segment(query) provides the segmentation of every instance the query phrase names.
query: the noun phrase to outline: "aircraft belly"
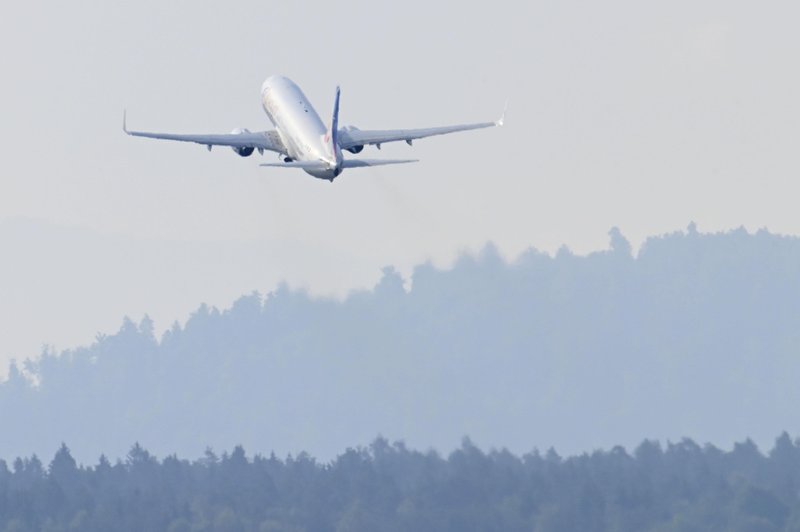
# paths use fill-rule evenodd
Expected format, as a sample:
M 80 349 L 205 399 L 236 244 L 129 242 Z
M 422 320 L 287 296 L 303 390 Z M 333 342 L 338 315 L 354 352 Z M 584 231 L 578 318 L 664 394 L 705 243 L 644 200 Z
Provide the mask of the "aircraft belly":
M 332 180 L 336 178 L 341 172 L 337 172 L 333 169 L 328 169 L 324 170 L 303 170 L 308 174 L 316 178 L 326 180 Z

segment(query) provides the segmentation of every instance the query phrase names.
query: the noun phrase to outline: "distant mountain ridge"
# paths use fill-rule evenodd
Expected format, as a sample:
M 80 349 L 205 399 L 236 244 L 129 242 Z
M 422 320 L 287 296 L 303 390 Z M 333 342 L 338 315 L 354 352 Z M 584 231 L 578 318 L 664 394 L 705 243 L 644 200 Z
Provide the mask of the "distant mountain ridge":
M 126 319 L 117 334 L 101 337 L 91 346 L 46 355 L 24 364 L 28 379 L 13 365 L 8 380 L 0 385 L 0 457 L 50 453 L 64 440 L 80 459 L 124 455 L 133 440 L 161 455 L 199 456 L 207 446 L 227 449 L 239 444 L 254 452 L 309 452 L 322 458 L 379 435 L 403 439 L 417 447 L 453 448 L 465 434 L 485 446 L 504 446 L 518 452 L 554 446 L 566 454 L 621 444 L 634 445 L 646 437 L 677 440 L 684 436 L 725 446 L 749 436 L 763 445 L 783 430 L 797 433 L 800 366 L 800 239 L 761 231 L 751 234 L 743 229 L 713 234 L 699 233 L 693 224 L 685 231 L 648 239 L 635 257 L 621 231 L 612 228 L 610 250 L 577 257 L 564 248 L 552 257 L 532 249 L 508 264 L 490 244 L 477 256 L 463 256 L 448 271 L 421 264 L 414 270 L 408 292 L 401 277 L 389 267 L 374 290 L 354 292 L 343 301 L 316 298 L 282 287 L 263 297 L 258 294 L 245 295 L 224 311 L 202 305 L 183 326 L 176 325 L 158 341 L 149 318 L 138 324 Z

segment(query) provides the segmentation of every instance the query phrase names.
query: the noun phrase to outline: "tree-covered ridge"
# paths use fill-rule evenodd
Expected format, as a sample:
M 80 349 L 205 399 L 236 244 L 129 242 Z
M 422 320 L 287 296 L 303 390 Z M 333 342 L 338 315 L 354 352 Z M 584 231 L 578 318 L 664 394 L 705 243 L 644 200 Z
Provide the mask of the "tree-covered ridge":
M 65 445 L 59 449 L 47 467 L 35 456 L 15 460 L 11 466 L 0 460 L 0 531 L 263 531 L 433 531 L 440 532 L 495 531 L 558 532 L 627 531 L 636 532 L 699 531 L 800 531 L 800 444 L 784 433 L 765 457 L 749 439 L 726 453 L 710 445 L 702 448 L 689 439 L 665 447 L 647 440 L 631 454 L 620 448 L 563 459 L 551 449 L 543 455 L 535 452 L 517 456 L 505 450 L 485 453 L 467 440 L 447 457 L 411 450 L 403 444 L 377 439 L 367 448 L 349 449 L 329 463 L 320 463 L 306 454 L 281 459 L 257 455 L 249 459 L 241 446 L 219 456 L 207 449 L 204 457 L 193 462 L 171 455 L 160 461 L 137 443 L 123 460 L 112 464 L 103 456 L 95 466 L 78 466 Z
M 356 441 L 368 441 L 378 433 L 422 447 L 449 449 L 466 433 L 480 442 L 517 451 L 553 446 L 569 453 L 621 443 L 630 446 L 644 438 L 674 441 L 686 436 L 726 446 L 749 435 L 762 445 L 779 432 L 797 427 L 800 397 L 800 239 L 742 230 L 704 235 L 691 226 L 685 231 L 649 239 L 635 257 L 623 235 L 612 229 L 610 250 L 577 257 L 565 249 L 553 256 L 531 250 L 509 264 L 490 246 L 477 256 L 464 256 L 448 271 L 421 264 L 411 275 L 410 290 L 391 268 L 373 290 L 353 293 L 343 301 L 320 299 L 283 287 L 263 297 L 255 293 L 241 298 L 225 311 L 202 306 L 188 321 L 156 339 L 149 319 L 136 324 L 127 319 L 118 333 L 99 337 L 93 345 L 60 353 L 47 352 L 24 366 L 27 378 L 15 365 L 0 389 L 0 456 L 50 455 L 62 440 L 70 442 L 86 461 L 102 453 L 122 457 L 131 441 L 139 441 L 158 455 L 200 456 L 206 445 L 228 449 L 240 443 L 253 452 L 284 454 L 302 449 L 327 459 Z

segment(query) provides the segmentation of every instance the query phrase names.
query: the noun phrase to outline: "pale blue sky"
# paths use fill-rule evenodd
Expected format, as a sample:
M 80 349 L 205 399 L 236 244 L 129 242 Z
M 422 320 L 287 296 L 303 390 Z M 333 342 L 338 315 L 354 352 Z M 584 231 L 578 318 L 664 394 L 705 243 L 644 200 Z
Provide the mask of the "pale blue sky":
M 426 259 L 444 266 L 463 250 L 475 250 L 491 239 L 508 258 L 531 246 L 552 252 L 564 244 L 581 253 L 607 246 L 607 229 L 618 225 L 635 245 L 649 235 L 680 229 L 693 219 L 705 231 L 741 226 L 800 235 L 800 210 L 796 209 L 800 115 L 798 4 L 789 1 L 549 2 L 432 3 L 413 0 L 394 4 L 349 1 L 300 3 L 240 2 L 235 7 L 211 2 L 38 2 L 9 4 L 0 23 L 2 128 L 4 172 L 0 178 L 0 315 L 6 330 L 0 338 L 0 362 L 35 355 L 43 342 L 65 348 L 90 341 L 98 331 L 113 331 L 126 313 L 136 318 L 149 311 L 161 329 L 203 303 L 225 306 L 243 292 L 272 290 L 282 279 L 320 294 L 339 294 L 375 283 L 383 265 L 394 264 L 403 272 Z M 384 147 L 381 157 L 420 157 L 418 165 L 349 172 L 332 185 L 297 172 L 259 169 L 257 157 L 242 160 L 229 151 L 128 138 L 120 132 L 122 109 L 127 107 L 131 127 L 180 132 L 226 132 L 236 127 L 268 128 L 257 97 L 262 80 L 274 72 L 288 75 L 301 85 L 322 116 L 328 117 L 335 85 L 343 86 L 341 123 L 373 128 L 426 126 L 496 118 L 507 96 L 511 100 L 506 128 Z

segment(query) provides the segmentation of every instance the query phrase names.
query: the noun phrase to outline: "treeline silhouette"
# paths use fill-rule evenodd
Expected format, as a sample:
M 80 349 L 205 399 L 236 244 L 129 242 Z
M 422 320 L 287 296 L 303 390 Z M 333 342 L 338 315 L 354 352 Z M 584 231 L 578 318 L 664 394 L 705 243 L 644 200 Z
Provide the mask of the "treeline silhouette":
M 470 531 L 581 532 L 795 531 L 800 529 L 800 444 L 784 432 L 766 457 L 748 440 L 727 452 L 686 439 L 665 447 L 651 441 L 642 442 L 631 455 L 620 447 L 564 459 L 553 450 L 517 456 L 505 450 L 485 453 L 467 440 L 446 458 L 432 451 L 422 453 L 379 437 L 367 448 L 349 449 L 329 463 L 320 463 L 306 454 L 281 459 L 256 455 L 250 459 L 241 446 L 219 456 L 207 449 L 204 457 L 193 462 L 171 455 L 160 461 L 136 443 L 124 459 L 112 464 L 103 456 L 95 466 L 79 467 L 64 444 L 46 467 L 37 456 L 15 460 L 10 468 L 0 460 L 0 532 L 45 531 L 249 531 L 368 532 L 391 531 L 466 532 Z
M 563 249 L 553 256 L 530 250 L 509 264 L 490 245 L 478 256 L 462 256 L 448 271 L 421 264 L 407 281 L 389 267 L 374 290 L 354 292 L 344 300 L 322 299 L 283 286 L 265 296 L 250 294 L 222 311 L 202 305 L 183 326 L 176 324 L 158 339 L 148 317 L 136 323 L 126 319 L 117 334 L 99 335 L 95 344 L 58 353 L 47 349 L 40 357 L 11 366 L 8 380 L 0 385 L 0 457 L 51 454 L 63 440 L 71 443 L 80 460 L 124 456 L 131 442 L 138 441 L 158 455 L 200 456 L 206 446 L 229 450 L 239 443 L 252 452 L 287 454 L 302 448 L 326 461 L 348 446 L 381 434 L 422 448 L 451 449 L 465 433 L 485 444 L 520 452 L 553 446 L 568 454 L 620 444 L 632 447 L 644 438 L 675 441 L 686 435 L 724 447 L 749 436 L 763 447 L 779 432 L 797 428 L 800 397 L 800 239 L 743 229 L 707 235 L 690 226 L 687 230 L 648 239 L 636 256 L 618 229 L 611 230 L 611 249 L 579 257 Z

